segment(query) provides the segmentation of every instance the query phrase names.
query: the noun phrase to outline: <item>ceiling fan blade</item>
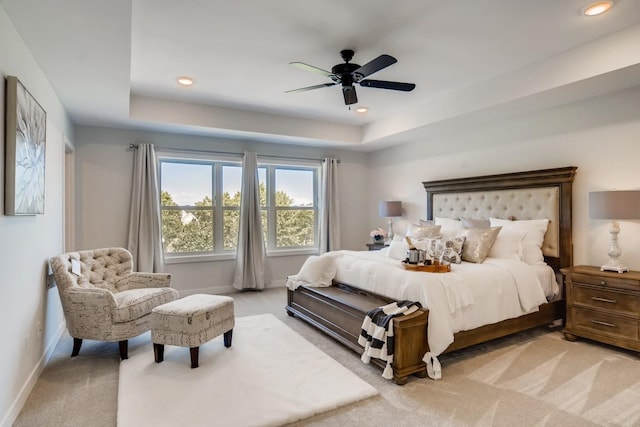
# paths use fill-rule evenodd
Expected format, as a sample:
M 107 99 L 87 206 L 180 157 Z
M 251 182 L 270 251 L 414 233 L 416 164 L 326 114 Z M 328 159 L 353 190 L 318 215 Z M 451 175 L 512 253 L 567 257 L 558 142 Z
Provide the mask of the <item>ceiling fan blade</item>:
M 383 54 L 371 61 L 355 70 L 353 73 L 361 78 L 367 77 L 368 76 L 397 62 L 395 58 L 389 55 Z
M 356 93 L 355 87 L 351 86 L 343 86 L 342 88 L 345 105 L 349 105 L 357 103 L 358 101 Z
M 402 91 L 412 91 L 416 85 L 412 83 L 394 82 L 389 81 L 373 80 L 368 79 L 366 80 L 362 80 L 359 82 L 360 86 L 386 89 Z
M 285 91 L 285 93 L 291 93 L 302 92 L 331 86 L 338 84 L 334 82 L 332 83 L 328 83 L 322 84 L 306 87 L 290 90 Z
M 299 62 L 291 62 L 290 65 L 300 69 L 313 72 L 330 78 L 334 75 L 330 72 L 311 65 L 305 63 Z

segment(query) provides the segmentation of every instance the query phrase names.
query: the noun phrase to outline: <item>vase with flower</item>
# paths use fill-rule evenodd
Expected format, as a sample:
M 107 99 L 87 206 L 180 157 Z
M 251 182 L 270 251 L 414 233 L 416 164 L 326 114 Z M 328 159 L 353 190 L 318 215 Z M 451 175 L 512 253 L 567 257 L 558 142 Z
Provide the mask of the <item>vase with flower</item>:
M 386 231 L 384 229 L 380 228 L 376 228 L 370 232 L 370 235 L 373 239 L 373 243 L 376 244 L 384 244 L 384 240 L 387 235 Z

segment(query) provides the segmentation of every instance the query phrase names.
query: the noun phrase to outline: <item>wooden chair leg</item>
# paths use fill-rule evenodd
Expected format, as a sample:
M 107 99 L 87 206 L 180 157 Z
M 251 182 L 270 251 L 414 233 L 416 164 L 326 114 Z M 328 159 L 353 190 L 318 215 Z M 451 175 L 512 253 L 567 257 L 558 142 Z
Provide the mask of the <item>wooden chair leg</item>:
M 128 340 L 122 340 L 124 341 L 119 341 L 119 347 L 121 360 L 125 360 L 128 359 Z
M 232 341 L 233 329 L 230 330 L 224 333 L 224 344 L 227 348 L 231 346 Z
M 153 345 L 155 362 L 160 364 L 163 360 L 164 356 L 164 345 L 162 344 L 158 344 L 154 343 Z
M 191 364 L 191 368 L 197 368 L 198 366 L 199 352 L 199 347 L 192 347 L 191 349 L 190 347 Z
M 74 357 L 78 355 L 81 347 L 82 343 L 83 340 L 78 338 L 73 338 L 73 348 L 72 352 L 71 357 Z

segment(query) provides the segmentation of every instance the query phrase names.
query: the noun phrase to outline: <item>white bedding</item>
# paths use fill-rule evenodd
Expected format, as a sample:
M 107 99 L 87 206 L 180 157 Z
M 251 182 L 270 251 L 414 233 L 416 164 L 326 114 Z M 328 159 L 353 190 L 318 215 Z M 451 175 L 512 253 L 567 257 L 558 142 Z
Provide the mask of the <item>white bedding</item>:
M 453 334 L 459 331 L 468 330 L 537 311 L 539 306 L 552 298 L 559 291 L 553 270 L 545 265 L 530 265 L 520 261 L 492 258 L 488 258 L 481 264 L 467 263 L 453 264 L 451 273 L 431 273 L 408 271 L 403 268 L 400 261 L 388 258 L 378 251 L 346 251 L 342 250 L 323 255 L 333 257 L 336 269 L 335 280 L 399 300 L 419 301 L 424 307 L 429 309 L 428 342 L 432 355 L 439 356 L 453 341 Z M 286 285 L 293 289 L 302 283 L 291 276 Z

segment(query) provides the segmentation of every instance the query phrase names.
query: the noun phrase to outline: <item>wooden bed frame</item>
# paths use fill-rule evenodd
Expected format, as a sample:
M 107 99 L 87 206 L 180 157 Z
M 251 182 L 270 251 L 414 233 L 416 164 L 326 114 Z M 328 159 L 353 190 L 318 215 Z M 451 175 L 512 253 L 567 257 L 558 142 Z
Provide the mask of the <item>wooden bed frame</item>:
M 436 216 L 449 216 L 434 208 L 434 197 L 440 200 L 478 194 L 484 199 L 483 193 L 499 194 L 503 190 L 549 190 L 557 204 L 557 219 L 549 223 L 554 239 L 551 245 L 543 245 L 544 260 L 559 274 L 560 268 L 572 266 L 572 183 L 577 167 L 560 168 L 477 177 L 423 182 L 427 195 L 427 218 L 432 219 Z M 295 316 L 311 324 L 359 354 L 364 350 L 357 342 L 364 316 L 370 310 L 392 302 L 390 298 L 335 281 L 331 287 L 300 286 L 294 291 L 289 290 L 286 311 L 291 316 Z M 409 375 L 426 377 L 426 365 L 421 359 L 428 350 L 427 335 L 428 310 L 421 310 L 409 315 L 393 319 L 395 343 L 393 370 L 393 379 L 396 384 L 406 384 Z M 561 298 L 543 305 L 538 312 L 469 330 L 456 333 L 452 344 L 446 349 L 445 353 L 539 326 L 545 325 L 564 318 L 565 308 L 564 294 Z M 493 217 L 505 217 L 488 206 L 487 210 Z M 517 219 L 533 219 L 537 216 L 524 213 Z M 372 363 L 384 368 L 384 362 L 372 358 Z

